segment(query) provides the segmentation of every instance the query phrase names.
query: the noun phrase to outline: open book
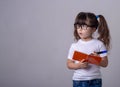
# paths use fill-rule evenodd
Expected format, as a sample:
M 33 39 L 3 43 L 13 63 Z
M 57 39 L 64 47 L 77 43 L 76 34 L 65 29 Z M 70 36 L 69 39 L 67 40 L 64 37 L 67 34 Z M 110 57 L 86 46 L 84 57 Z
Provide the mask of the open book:
M 93 64 L 99 65 L 102 59 L 102 58 L 98 56 L 90 55 L 80 52 L 76 51 L 74 51 L 73 57 L 73 61 L 74 60 L 80 61 L 84 59 L 85 61 L 90 63 Z

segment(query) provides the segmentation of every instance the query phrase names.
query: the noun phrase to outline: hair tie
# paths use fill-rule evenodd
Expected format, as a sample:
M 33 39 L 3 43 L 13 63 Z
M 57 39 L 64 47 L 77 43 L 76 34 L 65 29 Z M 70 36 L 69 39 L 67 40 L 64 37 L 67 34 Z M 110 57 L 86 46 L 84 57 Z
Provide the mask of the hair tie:
M 97 15 L 96 17 L 98 20 L 99 16 L 99 15 Z

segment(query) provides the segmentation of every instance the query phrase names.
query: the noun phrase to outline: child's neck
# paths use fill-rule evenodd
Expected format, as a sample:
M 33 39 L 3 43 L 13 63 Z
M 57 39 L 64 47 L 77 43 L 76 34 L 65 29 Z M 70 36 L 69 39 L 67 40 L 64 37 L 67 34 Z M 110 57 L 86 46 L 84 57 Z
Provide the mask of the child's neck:
M 93 39 L 92 37 L 88 38 L 81 38 L 82 41 L 89 41 Z

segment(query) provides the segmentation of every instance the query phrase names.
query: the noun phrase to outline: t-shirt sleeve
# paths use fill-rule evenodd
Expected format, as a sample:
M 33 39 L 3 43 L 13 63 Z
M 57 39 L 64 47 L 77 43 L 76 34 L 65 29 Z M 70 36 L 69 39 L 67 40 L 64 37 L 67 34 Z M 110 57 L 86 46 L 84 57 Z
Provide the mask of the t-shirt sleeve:
M 104 44 L 102 43 L 101 42 L 100 51 L 106 51 L 107 50 Z M 102 57 L 108 56 L 107 55 L 107 53 L 104 53 L 99 55 Z
M 74 45 L 73 43 L 70 47 L 68 54 L 68 59 L 71 59 L 71 61 L 74 53 Z

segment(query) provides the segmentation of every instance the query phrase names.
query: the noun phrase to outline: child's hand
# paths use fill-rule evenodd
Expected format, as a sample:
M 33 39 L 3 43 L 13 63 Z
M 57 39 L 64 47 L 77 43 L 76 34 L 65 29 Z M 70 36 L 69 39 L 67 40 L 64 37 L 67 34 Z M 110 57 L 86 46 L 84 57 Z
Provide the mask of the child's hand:
M 89 67 L 88 66 L 88 62 L 84 61 L 86 60 L 84 59 L 82 60 L 78 63 L 77 64 L 78 69 L 81 69 Z
M 95 52 L 94 52 L 89 55 L 98 56 L 100 55 Z

